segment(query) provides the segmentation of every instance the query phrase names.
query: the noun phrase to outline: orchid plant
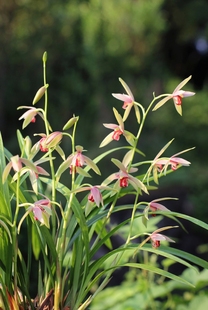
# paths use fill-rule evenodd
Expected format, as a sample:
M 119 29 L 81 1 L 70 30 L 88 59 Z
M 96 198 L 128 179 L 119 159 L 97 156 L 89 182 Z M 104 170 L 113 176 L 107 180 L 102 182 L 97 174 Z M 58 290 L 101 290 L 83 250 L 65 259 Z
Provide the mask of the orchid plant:
M 114 146 L 93 159 L 87 157 L 85 148 L 77 144 L 76 133 L 79 117 L 74 114 L 63 127 L 62 131 L 53 131 L 48 118 L 48 87 L 46 71 L 47 53 L 43 53 L 43 86 L 37 91 L 31 106 L 21 106 L 17 108 L 26 110 L 19 119 L 23 121 L 22 128 L 34 126 L 37 116 L 43 120 L 45 133 L 35 133 L 33 138 L 25 136 L 17 129 L 17 137 L 20 150 L 19 154 L 13 155 L 3 145 L 2 137 L 0 143 L 0 169 L 2 177 L 0 183 L 0 227 L 1 235 L 0 248 L 1 252 L 0 263 L 0 308 L 5 310 L 14 309 L 31 309 L 78 310 L 87 309 L 95 297 L 107 284 L 116 269 L 126 266 L 156 273 L 168 278 L 188 284 L 187 280 L 141 260 L 139 253 L 152 251 L 191 268 L 197 265 L 207 269 L 208 263 L 198 258 L 168 246 L 169 242 L 176 242 L 171 237 L 171 229 L 183 229 L 180 218 L 185 219 L 208 230 L 208 224 L 181 213 L 172 212 L 162 204 L 173 197 L 160 197 L 149 202 L 144 201 L 143 197 L 159 186 L 159 179 L 184 166 L 189 166 L 190 162 L 179 155 L 192 149 L 187 149 L 169 157 L 164 155 L 173 140 L 169 141 L 152 160 L 146 161 L 142 160 L 144 154 L 138 147 L 147 114 L 158 109 L 172 98 L 177 112 L 182 115 L 182 99 L 195 94 L 181 89 L 190 80 L 191 76 L 180 83 L 172 94 L 153 95 L 153 99 L 147 108 L 135 100 L 131 90 L 123 80 L 119 79 L 126 93 L 122 94 L 112 94 L 114 98 L 123 101 L 124 114 L 113 107 L 113 112 L 116 120 L 115 124 L 104 123 L 104 126 L 111 131 L 100 144 L 101 151 L 108 143 Z M 148 232 L 148 223 L 150 215 L 155 216 L 159 214 L 170 217 L 176 221 L 178 226 L 166 226 Z M 99 184 L 93 184 L 93 174 L 103 175 L 98 166 L 106 156 L 115 166 L 115 171 Z M 131 216 L 115 226 L 110 224 L 112 215 L 124 210 L 130 210 Z M 123 243 L 119 248 L 114 248 L 111 239 L 125 226 L 127 233 Z M 127 130 L 129 118 L 133 113 L 139 130 L 136 134 Z M 134 195 L 134 202 L 127 205 L 118 205 L 118 199 L 129 194 Z M 37 276 L 37 292 L 35 296 L 31 296 L 31 275 Z M 62 147 L 63 138 L 70 141 L 71 153 L 66 155 Z M 136 232 L 135 224 L 138 219 L 142 219 L 143 231 Z M 114 147 L 122 135 L 126 141 L 124 146 Z M 122 160 L 115 158 L 118 150 L 123 150 L 125 154 Z M 100 250 L 104 246 L 109 250 L 105 255 L 99 256 Z M 147 167 L 146 173 L 140 175 L 138 171 L 140 166 Z M 128 261 L 124 261 L 124 253 L 133 253 Z M 110 267 L 106 267 L 105 262 L 114 256 Z M 56 159 L 58 155 L 61 164 L 57 167 Z M 27 257 L 22 253 L 26 247 Z M 136 154 L 140 156 L 140 160 L 136 161 Z M 165 245 L 158 249 L 163 241 Z M 34 107 L 39 102 L 41 107 Z M 24 246 L 20 243 L 24 239 Z

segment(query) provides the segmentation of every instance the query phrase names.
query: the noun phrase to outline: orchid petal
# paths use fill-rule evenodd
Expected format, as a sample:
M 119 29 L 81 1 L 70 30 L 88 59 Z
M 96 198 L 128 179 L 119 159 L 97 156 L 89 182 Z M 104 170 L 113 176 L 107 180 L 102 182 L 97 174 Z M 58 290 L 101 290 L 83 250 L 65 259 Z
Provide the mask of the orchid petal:
M 115 108 L 113 108 L 113 111 L 116 119 L 118 123 L 122 130 L 124 129 L 124 127 L 123 120 L 121 116 Z
M 129 87 L 123 79 L 119 78 L 119 80 L 122 85 L 126 91 L 128 95 L 132 98 L 132 101 L 134 101 L 134 97 Z
M 182 116 L 182 106 L 180 105 L 175 104 L 175 101 L 174 103 L 174 107 L 175 105 L 176 110 L 178 113 L 179 114 Z M 174 98 L 172 99 L 174 100 Z
M 176 242 L 172 239 L 164 235 L 158 233 L 154 233 L 150 236 L 153 241 L 162 241 L 167 240 L 165 241 L 174 242 L 174 243 Z
M 122 163 L 118 160 L 114 158 L 111 159 L 111 160 L 121 171 L 126 172 L 126 168 L 123 163 Z
M 126 168 L 128 166 L 131 161 L 133 157 L 134 151 L 132 148 L 131 150 L 126 153 L 122 161 L 123 164 Z
M 94 172 L 100 175 L 101 173 L 98 167 L 93 161 L 94 160 L 92 160 L 88 157 L 83 155 L 84 159 L 86 163 L 90 168 L 94 170 Z
M 123 122 L 127 120 L 125 119 L 127 119 L 129 115 L 133 105 L 132 104 L 128 104 L 128 105 L 125 110 L 123 117 Z
M 133 182 L 136 186 L 136 187 L 131 183 L 136 190 L 137 191 L 138 191 L 138 187 L 139 188 L 145 192 L 147 195 L 148 193 L 148 191 L 145 185 L 138 179 L 130 175 L 129 176 L 129 181 Z
M 135 103 L 134 105 L 135 113 L 137 120 L 137 121 L 140 125 L 140 122 L 141 118 L 139 109 L 137 105 Z
M 109 129 L 113 129 L 113 130 L 119 127 L 118 124 L 104 123 L 103 126 Z
M 152 110 L 153 111 L 155 111 L 163 105 L 169 100 L 172 98 L 172 95 L 170 95 L 166 97 L 159 101 Z
M 132 146 L 134 147 L 135 145 L 135 137 L 131 132 L 124 130 L 123 135 L 128 143 Z
M 101 143 L 99 147 L 103 147 L 107 145 L 108 144 L 113 141 L 113 132 L 112 132 L 106 136 Z
M 190 75 L 189 77 L 185 79 L 180 83 L 178 85 L 173 92 L 174 95 L 175 93 L 176 92 L 181 89 L 184 85 L 188 83 L 188 82 L 191 78 L 193 76 Z
M 161 204 L 153 201 L 149 203 L 151 211 L 152 209 L 152 208 L 157 210 L 166 211 L 170 211 L 170 210 Z
M 122 102 L 132 103 L 133 101 L 131 97 L 129 95 L 123 94 L 112 93 L 112 96 L 119 100 L 124 101 Z

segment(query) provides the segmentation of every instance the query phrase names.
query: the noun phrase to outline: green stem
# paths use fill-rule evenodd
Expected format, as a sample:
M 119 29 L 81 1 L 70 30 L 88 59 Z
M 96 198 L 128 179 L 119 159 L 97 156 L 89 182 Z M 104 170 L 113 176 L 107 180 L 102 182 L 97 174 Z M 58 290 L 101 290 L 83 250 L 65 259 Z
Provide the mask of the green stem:
M 14 296 L 17 303 L 18 299 L 18 293 L 17 276 L 17 271 L 18 273 L 17 266 L 18 247 L 17 232 L 17 222 L 19 211 L 19 196 L 20 178 L 20 173 L 18 172 L 16 187 L 16 206 L 13 223 L 12 228 L 12 240 L 14 255 Z
M 71 208 L 73 200 L 73 198 L 75 194 L 73 193 L 72 192 L 68 201 L 65 213 L 63 217 L 62 218 L 62 228 L 60 232 L 59 238 L 60 238 L 57 244 L 57 250 L 59 258 L 58 260 L 57 273 L 57 280 L 55 288 L 54 310 L 58 310 L 59 309 L 59 305 L 62 297 L 62 291 L 63 281 L 66 281 L 62 279 L 62 269 L 64 256 L 65 252 L 66 238 L 67 230 L 69 221 L 71 217 Z M 75 137 L 76 127 L 77 123 L 74 124 L 72 136 L 70 136 L 72 145 L 72 153 L 75 153 Z M 71 188 L 73 192 L 75 181 L 75 173 L 76 173 L 75 169 L 72 169 Z

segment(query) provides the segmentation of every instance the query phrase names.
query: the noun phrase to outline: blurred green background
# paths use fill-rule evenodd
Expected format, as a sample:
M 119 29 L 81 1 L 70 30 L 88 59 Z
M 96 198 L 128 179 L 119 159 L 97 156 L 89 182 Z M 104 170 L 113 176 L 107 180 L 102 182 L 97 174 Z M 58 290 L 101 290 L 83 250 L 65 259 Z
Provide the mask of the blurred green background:
M 152 159 L 169 140 L 176 138 L 167 154 L 171 155 L 189 147 L 196 146 L 196 149 L 182 156 L 193 163 L 189 168 L 184 168 L 164 179 L 161 183 L 170 192 L 173 188 L 176 198 L 184 188 L 186 199 L 186 206 L 189 210 L 181 210 L 208 222 L 208 210 L 207 206 L 208 196 L 207 139 L 208 117 L 207 91 L 208 55 L 208 3 L 204 0 L 72 0 L 0 0 L 0 127 L 6 146 L 13 154 L 19 153 L 16 140 L 16 131 L 23 124 L 17 120 L 23 112 L 15 110 L 21 105 L 31 105 L 35 93 L 42 84 L 42 55 L 44 51 L 48 52 L 47 66 L 49 89 L 50 119 L 54 130 L 61 130 L 66 121 L 74 114 L 80 116 L 77 139 L 77 144 L 82 144 L 92 158 L 100 152 L 98 148 L 101 141 L 109 132 L 101 124 L 114 121 L 112 106 L 121 111 L 121 103 L 112 97 L 111 93 L 124 92 L 117 78 L 122 77 L 131 88 L 137 101 L 147 107 L 152 98 L 152 93 L 172 92 L 179 82 L 190 75 L 194 77 L 184 89 L 196 92 L 196 96 L 183 100 L 183 118 L 177 114 L 172 103 L 150 114 L 139 147 L 146 155 L 146 159 Z M 135 131 L 134 114 L 128 124 L 128 130 Z M 37 120 L 35 127 L 36 132 L 43 131 L 41 121 Z M 32 124 L 24 130 L 24 135 L 35 132 Z M 66 149 L 70 155 L 70 148 L 65 144 Z

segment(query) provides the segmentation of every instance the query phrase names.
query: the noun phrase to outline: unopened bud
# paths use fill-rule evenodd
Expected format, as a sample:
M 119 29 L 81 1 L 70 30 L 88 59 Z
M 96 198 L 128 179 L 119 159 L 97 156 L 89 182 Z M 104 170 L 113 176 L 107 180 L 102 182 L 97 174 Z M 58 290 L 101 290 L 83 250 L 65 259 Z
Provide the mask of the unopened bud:
M 46 144 L 48 148 L 50 148 L 54 147 L 59 144 L 63 136 L 62 133 L 57 131 L 58 132 L 54 132 L 49 135 L 46 139 L 45 144 Z
M 50 84 L 45 84 L 47 85 L 43 86 L 37 91 L 32 103 L 33 105 L 35 104 L 41 99 L 49 85 Z
M 77 116 L 78 117 L 73 116 L 70 120 L 69 118 L 69 121 L 64 125 L 63 130 L 66 130 L 70 128 L 78 121 L 79 117 Z
M 45 51 L 42 58 L 43 62 L 46 63 L 47 59 L 47 52 Z

